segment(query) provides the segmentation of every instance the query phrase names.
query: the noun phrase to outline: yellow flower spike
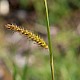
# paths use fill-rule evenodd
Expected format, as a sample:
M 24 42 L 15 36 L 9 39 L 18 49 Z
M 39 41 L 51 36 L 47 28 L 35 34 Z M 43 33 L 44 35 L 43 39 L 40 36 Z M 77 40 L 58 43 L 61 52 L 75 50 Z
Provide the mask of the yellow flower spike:
M 37 43 L 39 44 L 37 45 L 39 45 L 47 49 L 48 49 L 48 46 L 43 39 L 42 39 L 37 35 L 36 35 L 33 33 L 27 30 L 23 29 L 16 25 L 12 24 L 8 24 L 4 26 L 7 27 L 5 28 L 12 30 L 17 31 L 25 35 L 29 38 Z

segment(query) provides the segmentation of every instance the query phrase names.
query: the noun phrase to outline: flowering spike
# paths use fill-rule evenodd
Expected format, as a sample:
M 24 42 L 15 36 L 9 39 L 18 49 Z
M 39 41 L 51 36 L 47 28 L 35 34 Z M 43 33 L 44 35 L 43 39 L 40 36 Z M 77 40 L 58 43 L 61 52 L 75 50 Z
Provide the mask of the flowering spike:
M 48 47 L 48 46 L 43 39 L 42 39 L 37 35 L 36 35 L 33 33 L 29 31 L 24 29 L 25 28 L 20 28 L 19 26 L 11 24 L 9 24 L 5 25 L 6 28 L 12 30 L 17 31 L 25 35 L 29 38 L 37 43 L 39 43 L 37 44 L 47 49 Z

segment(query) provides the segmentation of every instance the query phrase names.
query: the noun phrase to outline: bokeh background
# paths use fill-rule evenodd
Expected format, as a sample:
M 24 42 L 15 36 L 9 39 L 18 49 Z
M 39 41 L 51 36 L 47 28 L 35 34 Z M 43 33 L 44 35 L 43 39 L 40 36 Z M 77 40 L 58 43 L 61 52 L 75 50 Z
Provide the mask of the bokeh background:
M 17 80 L 21 80 L 21 76 L 24 72 L 26 75 L 26 80 L 51 80 L 51 76 L 49 58 L 49 53 L 47 49 L 44 49 L 42 48 L 34 42 L 28 39 L 23 35 L 19 34 L 19 33 L 8 30 L 5 27 L 5 25 L 9 23 L 11 24 L 15 24 L 19 26 L 21 26 L 39 35 L 48 43 L 47 37 L 46 24 L 46 16 L 44 2 L 43 0 L 0 0 L 0 80 L 13 80 L 13 73 L 15 72 Z M 55 80 L 80 80 L 80 0 L 47 0 L 48 2 L 49 13 L 50 23 L 50 28 L 52 44 L 53 48 L 54 60 Z M 25 70 L 24 68 L 26 64 L 27 69 Z M 13 67 L 16 66 L 15 68 Z

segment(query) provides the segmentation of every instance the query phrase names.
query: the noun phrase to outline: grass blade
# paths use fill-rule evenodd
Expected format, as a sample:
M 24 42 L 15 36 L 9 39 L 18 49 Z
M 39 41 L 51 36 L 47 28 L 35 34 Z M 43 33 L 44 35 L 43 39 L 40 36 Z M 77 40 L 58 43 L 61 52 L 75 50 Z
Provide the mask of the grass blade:
M 26 63 L 23 69 L 22 80 L 26 80 L 27 69 L 27 65 Z

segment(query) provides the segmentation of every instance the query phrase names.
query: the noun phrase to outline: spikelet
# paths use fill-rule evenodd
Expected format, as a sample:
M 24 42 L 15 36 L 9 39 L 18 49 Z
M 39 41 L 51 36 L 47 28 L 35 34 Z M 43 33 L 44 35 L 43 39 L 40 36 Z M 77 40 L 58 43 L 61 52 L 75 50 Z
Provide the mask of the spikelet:
M 29 38 L 37 43 L 39 43 L 37 44 L 47 49 L 48 47 L 48 46 L 43 39 L 42 39 L 37 35 L 36 35 L 29 31 L 19 27 L 19 26 L 12 24 L 9 24 L 5 25 L 6 28 L 12 30 L 17 31 L 25 35 Z

